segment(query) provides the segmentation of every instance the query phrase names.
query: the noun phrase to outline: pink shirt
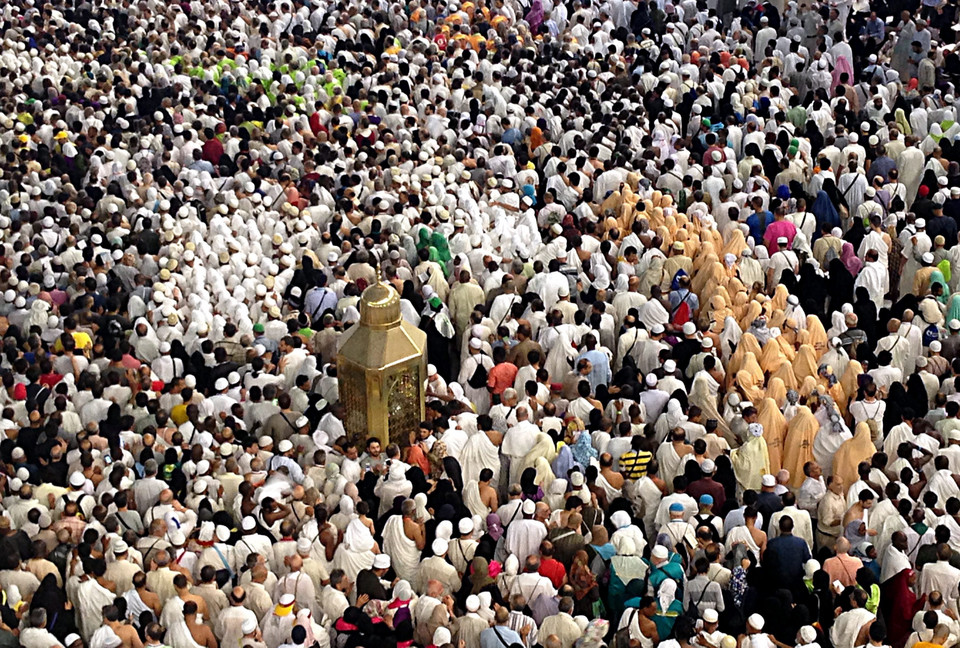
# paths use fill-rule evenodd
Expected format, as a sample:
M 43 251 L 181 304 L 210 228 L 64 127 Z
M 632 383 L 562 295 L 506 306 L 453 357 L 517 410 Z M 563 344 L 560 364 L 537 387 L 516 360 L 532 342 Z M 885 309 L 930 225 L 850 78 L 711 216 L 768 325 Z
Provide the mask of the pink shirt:
M 763 236 L 765 245 L 771 253 L 778 248 L 776 241 L 778 237 L 785 236 L 788 241 L 788 248 L 792 248 L 792 244 L 797 231 L 795 226 L 791 222 L 784 220 L 772 222 L 767 226 Z

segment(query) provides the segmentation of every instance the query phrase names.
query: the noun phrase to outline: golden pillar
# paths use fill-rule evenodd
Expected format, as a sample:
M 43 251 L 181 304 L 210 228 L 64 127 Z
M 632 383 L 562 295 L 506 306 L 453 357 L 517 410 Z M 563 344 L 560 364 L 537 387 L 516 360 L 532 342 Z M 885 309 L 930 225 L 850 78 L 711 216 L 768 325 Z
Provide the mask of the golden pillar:
M 337 356 L 339 397 L 346 409 L 344 423 L 348 438 L 352 441 L 362 440 L 369 436 L 377 436 L 385 447 L 389 443 L 396 443 L 402 447 L 407 445 L 410 432 L 416 431 L 424 415 L 426 368 L 426 334 L 401 318 L 400 297 L 394 288 L 379 281 L 364 290 L 360 302 L 360 322 L 346 331 Z

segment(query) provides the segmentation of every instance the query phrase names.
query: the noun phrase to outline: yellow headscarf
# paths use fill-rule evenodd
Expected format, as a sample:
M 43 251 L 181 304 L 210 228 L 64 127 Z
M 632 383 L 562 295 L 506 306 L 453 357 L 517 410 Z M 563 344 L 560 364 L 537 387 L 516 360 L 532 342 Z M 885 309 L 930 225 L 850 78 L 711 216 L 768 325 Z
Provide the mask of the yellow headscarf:
M 806 334 L 805 343 L 811 345 L 814 349 L 816 353 L 816 358 L 819 359 L 828 349 L 828 340 L 826 332 L 819 318 L 814 315 L 808 315 L 806 319 Z
M 754 403 L 763 398 L 763 391 L 759 386 L 751 372 L 745 370 L 737 371 L 736 378 L 736 383 L 746 400 Z
M 776 473 L 782 468 L 783 443 L 787 432 L 787 422 L 774 399 L 770 398 L 763 398 L 758 408 L 758 421 L 764 428 L 763 438 L 766 440 L 771 473 Z
M 839 383 L 842 386 L 845 398 L 845 404 L 855 397 L 858 389 L 858 377 L 864 373 L 862 364 L 855 360 L 851 359 L 848 363 L 847 367 L 844 373 L 840 378 Z
M 785 311 L 787 304 L 787 297 L 789 296 L 789 292 L 784 284 L 777 284 L 774 294 L 770 301 L 772 309 L 776 311 Z
M 853 437 L 845 441 L 837 450 L 834 456 L 833 467 L 833 475 L 843 477 L 843 484 L 854 484 L 859 478 L 857 468 L 860 462 L 870 460 L 876 451 L 876 447 L 871 438 L 870 426 L 864 421 L 857 424 Z
M 757 384 L 761 386 L 764 382 L 764 372 L 756 356 L 753 352 L 748 351 L 744 356 L 740 367 L 740 371 L 749 371 Z
M 745 331 L 749 329 L 752 324 L 762 313 L 762 305 L 756 301 L 750 301 L 747 305 L 743 315 L 738 321 L 741 329 Z
M 816 378 L 818 369 L 817 361 L 818 357 L 813 347 L 808 344 L 804 344 L 799 349 L 796 359 L 793 364 L 793 371 L 798 381 L 802 381 L 809 376 Z
M 803 468 L 804 464 L 814 460 L 813 451 L 814 440 L 819 428 L 819 424 L 811 410 L 806 406 L 799 406 L 796 414 L 788 425 L 783 456 L 783 467 L 790 472 L 790 480 L 789 485 L 794 488 L 799 488 L 805 479 Z
M 777 376 L 773 376 L 768 380 L 768 384 L 766 392 L 766 398 L 773 399 L 776 403 L 778 408 L 784 407 L 786 403 L 786 395 L 787 389 L 782 378 Z
M 710 262 L 719 261 L 719 256 L 717 255 L 712 243 L 705 242 L 700 245 L 700 254 L 693 257 L 693 265 L 692 265 L 694 273 L 700 270 L 707 262 L 707 256 L 712 255 L 714 258 L 710 260 Z
M 818 390 L 818 382 L 816 377 L 812 376 L 808 376 L 803 379 L 798 390 L 801 397 L 807 397 L 814 392 Z
M 772 310 L 769 316 L 767 325 L 769 329 L 777 328 L 782 330 L 782 326 L 785 320 L 785 312 L 782 310 Z
M 786 390 L 792 389 L 796 390 L 798 386 L 798 382 L 793 367 L 790 363 L 783 363 L 770 379 L 778 379 L 782 382 Z
M 749 249 L 742 231 L 739 229 L 733 229 L 729 239 L 724 246 L 722 251 L 723 255 L 732 254 L 739 259 L 744 250 Z

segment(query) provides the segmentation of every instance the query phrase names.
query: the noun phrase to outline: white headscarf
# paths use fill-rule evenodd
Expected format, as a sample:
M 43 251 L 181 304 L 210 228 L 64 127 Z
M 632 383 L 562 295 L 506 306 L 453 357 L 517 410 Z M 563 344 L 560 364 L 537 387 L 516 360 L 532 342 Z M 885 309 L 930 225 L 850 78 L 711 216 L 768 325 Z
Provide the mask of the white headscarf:
M 669 578 L 662 582 L 658 590 L 657 594 L 660 610 L 666 612 L 675 600 L 675 597 L 677 589 L 677 582 Z

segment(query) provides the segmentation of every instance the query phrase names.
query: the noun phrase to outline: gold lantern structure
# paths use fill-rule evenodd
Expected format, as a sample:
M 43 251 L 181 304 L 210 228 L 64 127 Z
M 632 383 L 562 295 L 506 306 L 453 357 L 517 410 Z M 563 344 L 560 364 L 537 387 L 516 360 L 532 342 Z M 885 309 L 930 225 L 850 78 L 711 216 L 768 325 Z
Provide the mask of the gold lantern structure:
M 394 288 L 378 280 L 362 292 L 360 303 L 360 321 L 345 332 L 337 357 L 337 370 L 340 400 L 345 406 L 344 426 L 350 441 L 362 440 L 369 436 L 377 436 L 385 447 L 389 443 L 396 443 L 402 447 L 407 446 L 410 432 L 417 430 L 424 416 L 426 365 L 426 333 L 401 318 L 400 296 Z

